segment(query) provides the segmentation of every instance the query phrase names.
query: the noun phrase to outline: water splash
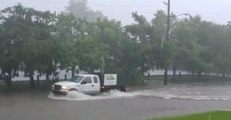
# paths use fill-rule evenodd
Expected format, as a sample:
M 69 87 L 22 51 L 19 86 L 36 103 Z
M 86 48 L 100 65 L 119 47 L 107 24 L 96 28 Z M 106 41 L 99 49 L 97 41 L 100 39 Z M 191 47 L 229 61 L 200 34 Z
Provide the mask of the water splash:
M 146 90 L 137 90 L 129 92 L 122 92 L 117 90 L 113 90 L 93 96 L 84 94 L 79 92 L 75 91 L 68 92 L 67 96 L 56 96 L 51 93 L 48 97 L 51 99 L 58 100 L 78 101 L 89 100 L 95 100 L 108 99 L 127 98 L 146 97 L 156 97 L 166 99 L 180 99 L 199 100 L 231 100 L 231 95 L 230 90 L 231 86 L 230 85 L 226 86 L 179 86 L 165 87 L 153 90 L 152 89 Z
M 48 98 L 56 100 L 61 100 L 76 101 L 92 100 L 106 99 L 110 99 L 123 98 L 129 98 L 137 96 L 134 94 L 123 92 L 116 90 L 112 90 L 108 92 L 102 93 L 98 95 L 93 96 L 89 95 L 76 91 L 72 91 L 68 92 L 69 93 L 65 96 L 56 96 L 52 93 L 51 92 L 48 96 Z

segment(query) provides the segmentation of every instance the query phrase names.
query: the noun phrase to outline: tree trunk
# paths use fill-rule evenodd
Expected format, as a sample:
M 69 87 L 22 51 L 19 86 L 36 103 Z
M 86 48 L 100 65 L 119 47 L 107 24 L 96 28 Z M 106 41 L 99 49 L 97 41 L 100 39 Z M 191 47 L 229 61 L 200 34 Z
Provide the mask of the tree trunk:
M 64 79 L 65 80 L 67 80 L 67 74 L 65 74 Z
M 181 72 L 179 72 L 179 81 L 181 81 Z
M 15 69 L 13 69 L 13 77 L 17 76 L 17 70 Z
M 72 68 L 72 79 L 74 77 L 75 73 L 75 66 L 72 66 L 71 70 Z
M 37 75 L 37 83 L 39 86 L 40 82 L 40 78 L 39 77 L 41 76 Z
M 193 72 L 192 72 L 192 77 L 193 81 L 195 77 L 195 73 Z
M 144 76 L 145 68 L 144 64 L 141 65 L 142 76 Z M 142 85 L 144 85 L 144 80 L 142 80 Z
M 29 75 L 30 81 L 30 85 L 31 87 L 35 87 L 35 82 L 33 76 L 33 71 L 30 71 Z
M 168 83 L 168 70 L 169 69 L 165 68 L 164 77 L 164 85 L 167 85 Z
M 150 72 L 148 72 L 148 78 L 147 78 L 149 82 L 150 80 Z
M 12 74 L 11 72 L 9 73 L 7 73 L 9 74 L 5 76 L 6 78 L 6 84 L 8 89 L 10 89 L 12 85 L 12 76 L 11 78 Z
M 49 84 L 50 83 L 49 74 L 47 71 L 46 76 L 46 80 Z
M 144 73 L 144 64 L 141 65 L 141 71 L 143 75 Z
M 172 80 L 175 80 L 176 72 L 176 67 L 173 67 L 173 73 Z
M 201 80 L 201 76 L 202 76 L 201 70 L 198 70 L 198 80 L 200 81 Z
M 206 80 L 208 80 L 209 73 L 205 73 L 204 78 Z
M 222 79 L 226 78 L 225 77 L 225 73 L 222 73 Z
M 39 86 L 40 82 L 40 78 L 39 80 L 40 75 L 37 75 L 37 83 Z

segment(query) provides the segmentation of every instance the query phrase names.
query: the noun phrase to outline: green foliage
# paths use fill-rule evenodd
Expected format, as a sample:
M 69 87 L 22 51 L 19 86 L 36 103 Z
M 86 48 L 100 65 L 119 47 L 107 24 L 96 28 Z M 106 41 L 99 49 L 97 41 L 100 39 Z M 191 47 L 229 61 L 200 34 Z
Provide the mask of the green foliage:
M 126 30 L 128 37 L 130 37 L 130 39 L 133 39 L 137 45 L 137 50 L 135 49 L 132 50 L 135 51 L 137 57 L 136 60 L 139 65 L 139 69 L 140 68 L 142 73 L 143 73 L 149 69 L 152 62 L 153 54 L 151 53 L 152 49 L 150 37 L 151 30 L 151 26 L 144 17 L 145 16 L 139 15 L 137 14 L 139 13 L 132 13 L 133 18 L 136 23 L 134 24 L 125 26 L 125 30 Z
M 106 18 L 99 12 L 94 11 L 89 8 L 86 0 L 71 0 L 66 12 L 61 13 L 57 15 L 46 11 L 39 11 L 25 7 L 20 4 L 0 10 L 0 67 L 3 73 L 9 73 L 8 85 L 11 85 L 11 78 L 18 69 L 24 70 L 31 78 L 31 84 L 34 84 L 33 75 L 35 71 L 41 73 L 46 73 L 48 79 L 49 75 L 55 74 L 57 68 L 66 69 L 71 68 L 74 74 L 75 68 L 91 73 L 95 70 L 99 70 L 106 73 L 118 73 L 125 83 L 142 83 L 144 72 L 153 68 L 166 68 L 181 69 L 200 74 L 213 72 L 226 74 L 230 74 L 231 68 L 231 33 L 231 24 L 219 25 L 211 22 L 203 21 L 200 16 L 188 17 L 190 18 L 177 19 L 177 17 L 171 17 L 170 41 L 166 41 L 166 22 L 167 16 L 165 12 L 160 10 L 155 13 L 151 22 L 147 21 L 145 17 L 136 13 L 131 13 L 135 23 L 122 27 L 120 22 L 115 20 L 110 20 Z
M 37 11 L 31 8 L 26 8 L 21 5 L 22 4 L 18 4 L 12 7 L 9 7 L 1 11 L 2 19 L 3 20 L 2 25 L 3 34 L 2 39 L 3 43 L 1 49 L 3 57 L 1 57 L 3 62 L 2 68 L 4 73 L 8 73 L 11 78 L 13 70 L 17 70 L 19 66 L 23 66 L 25 73 L 29 75 L 31 81 L 31 85 L 34 85 L 34 80 L 33 75 L 35 70 L 36 70 L 50 74 L 56 70 L 54 62 L 57 62 L 57 56 L 54 56 L 55 53 L 58 53 L 58 47 L 51 33 L 54 32 L 53 27 L 55 23 L 55 15 L 47 11 L 45 12 Z M 9 61 L 7 57 L 3 56 L 8 56 L 12 59 Z M 7 64 L 4 61 L 11 62 Z
M 89 22 L 96 22 L 97 20 L 98 19 L 103 17 L 103 14 L 99 11 L 95 11 L 89 8 L 88 5 L 87 0 L 70 0 L 69 4 L 66 8 L 66 11 L 71 14 L 72 14 L 76 17 L 78 18 L 87 20 Z

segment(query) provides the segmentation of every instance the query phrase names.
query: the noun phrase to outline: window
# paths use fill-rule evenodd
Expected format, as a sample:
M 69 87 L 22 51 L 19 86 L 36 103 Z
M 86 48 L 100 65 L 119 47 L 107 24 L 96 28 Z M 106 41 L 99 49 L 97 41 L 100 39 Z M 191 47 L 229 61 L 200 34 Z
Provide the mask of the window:
M 71 80 L 71 81 L 79 83 L 77 82 L 80 82 L 82 80 L 83 76 L 74 76 Z
M 94 83 L 98 83 L 98 78 L 96 77 L 94 77 Z
M 85 77 L 82 82 L 83 83 L 87 83 L 85 84 L 92 83 L 92 81 L 91 77 Z

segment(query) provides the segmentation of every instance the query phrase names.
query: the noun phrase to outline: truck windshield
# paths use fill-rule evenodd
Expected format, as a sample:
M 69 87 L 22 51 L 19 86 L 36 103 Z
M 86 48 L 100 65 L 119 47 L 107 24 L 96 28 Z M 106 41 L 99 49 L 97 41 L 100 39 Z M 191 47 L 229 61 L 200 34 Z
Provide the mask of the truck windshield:
M 80 82 L 82 80 L 83 76 L 75 76 L 69 80 L 71 80 L 71 81 L 79 83 L 77 82 Z

